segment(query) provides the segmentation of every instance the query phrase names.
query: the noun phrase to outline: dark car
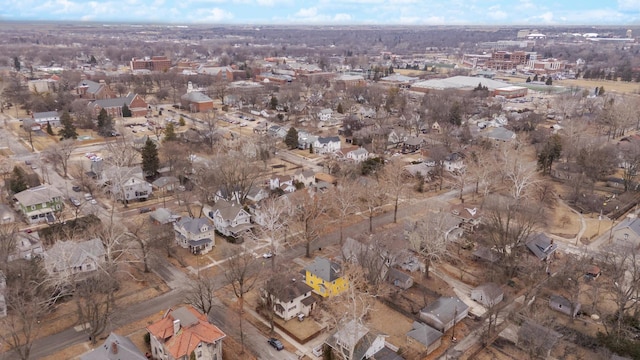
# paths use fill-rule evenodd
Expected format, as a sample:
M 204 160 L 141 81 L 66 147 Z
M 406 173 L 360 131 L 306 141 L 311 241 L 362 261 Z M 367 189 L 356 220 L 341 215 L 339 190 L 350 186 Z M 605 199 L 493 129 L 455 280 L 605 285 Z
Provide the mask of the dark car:
M 81 187 L 76 185 L 77 186 L 72 186 L 72 190 L 75 192 L 79 192 L 81 191 Z
M 267 342 L 277 350 L 280 351 L 284 349 L 284 347 L 280 340 L 273 338 L 269 338 Z

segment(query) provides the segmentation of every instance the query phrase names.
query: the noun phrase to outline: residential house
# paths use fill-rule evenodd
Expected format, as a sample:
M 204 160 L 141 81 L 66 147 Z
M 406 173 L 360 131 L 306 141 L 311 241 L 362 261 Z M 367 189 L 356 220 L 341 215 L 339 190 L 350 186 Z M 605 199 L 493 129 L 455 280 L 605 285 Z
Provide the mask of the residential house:
M 298 133 L 298 148 L 302 150 L 304 150 L 308 149 L 313 146 L 313 145 L 318 138 L 318 136 L 313 135 L 303 130 L 299 130 Z
M 137 200 L 145 200 L 149 198 L 153 191 L 153 185 L 136 176 L 131 176 L 126 180 L 119 184 L 117 182 L 112 185 L 111 191 L 115 194 L 118 201 L 125 201 L 127 202 Z
M 424 139 L 420 137 L 408 137 L 404 142 L 402 150 L 403 153 L 412 153 L 417 151 L 420 150 L 424 142 Z
M 471 299 L 481 304 L 487 308 L 490 308 L 496 305 L 502 301 L 504 296 L 504 292 L 500 286 L 494 283 L 485 283 L 471 290 Z
M 202 314 L 191 305 L 187 305 L 176 309 L 170 309 L 163 315 L 162 319 L 148 326 L 147 330 L 150 335 L 151 358 L 161 360 L 183 360 L 190 359 L 193 353 L 196 360 L 222 360 L 222 340 L 227 336 L 219 328 L 209 322 L 206 315 Z
M 115 93 L 111 90 L 104 80 L 97 82 L 85 79 L 80 81 L 76 87 L 75 92 L 79 97 L 79 98 L 92 100 L 105 99 L 115 98 L 116 97 Z
M 421 310 L 419 315 L 420 319 L 432 327 L 442 332 L 445 332 L 456 324 L 464 319 L 468 314 L 469 306 L 457 297 L 441 297 Z
M 261 187 L 256 186 L 252 186 L 248 191 L 246 196 L 246 200 L 248 200 L 254 203 L 257 203 L 264 199 L 268 198 L 269 196 L 269 191 Z
M 65 279 L 73 275 L 92 272 L 97 270 L 106 262 L 106 252 L 103 243 L 99 238 L 79 242 L 71 241 L 58 241 L 49 249 L 44 253 L 44 265 L 46 269 L 51 276 L 56 276 Z
M 501 143 L 510 142 L 516 139 L 516 135 L 514 132 L 503 127 L 496 127 L 488 130 L 481 135 L 489 140 L 493 141 L 497 143 Z
M 184 217 L 173 223 L 175 234 L 176 243 L 183 248 L 188 248 L 191 253 L 195 255 L 208 253 L 215 245 L 215 233 L 214 228 L 210 226 L 210 221 L 206 218 L 198 218 Z
M 328 297 L 337 295 L 348 289 L 348 281 L 341 273 L 341 269 L 340 265 L 325 258 L 321 257 L 316 257 L 312 263 L 305 268 L 305 280 L 306 284 L 313 288 L 314 292 L 323 297 Z
M 16 220 L 16 214 L 14 210 L 9 206 L 5 204 L 0 204 L 0 224 L 10 224 L 15 222 Z
M 361 147 L 357 149 L 347 152 L 345 156 L 346 158 L 351 160 L 355 162 L 356 163 L 360 163 L 368 159 L 369 155 L 369 153 L 365 148 Z
M 282 127 L 277 125 L 271 125 L 267 130 L 267 134 L 273 137 L 275 137 L 283 139 L 287 136 L 288 129 Z
M 147 360 L 147 358 L 135 345 L 129 338 L 115 334 L 116 333 L 111 332 L 102 345 L 80 356 L 80 360 Z
M 390 268 L 386 274 L 387 280 L 389 283 L 400 288 L 404 290 L 408 289 L 413 285 L 414 281 L 412 277 L 404 272 L 400 270 L 394 268 Z
M 557 244 L 544 233 L 537 233 L 530 238 L 526 243 L 527 248 L 537 257 L 542 261 L 545 261 L 551 258 L 553 254 L 557 249 Z
M 341 146 L 341 142 L 339 136 L 332 136 L 330 137 L 319 137 L 313 144 L 313 149 L 315 153 L 319 154 L 334 153 L 340 150 Z
M 332 109 L 326 108 L 320 110 L 317 115 L 320 122 L 328 122 L 331 120 L 333 113 Z
M 295 182 L 303 184 L 305 187 L 309 187 L 315 183 L 315 173 L 313 170 L 307 169 L 299 169 L 294 173 L 293 178 Z
M 443 333 L 423 323 L 414 321 L 412 325 L 412 329 L 406 334 L 409 346 L 413 347 L 420 352 L 424 352 L 428 355 L 437 349 L 441 346 L 441 340 Z
M 461 153 L 452 153 L 446 156 L 444 160 L 443 165 L 445 170 L 451 172 L 460 172 L 464 171 L 465 166 L 464 161 L 464 157 Z
M 338 354 L 340 354 L 340 358 L 344 360 L 352 360 L 375 359 L 375 354 L 385 348 L 385 336 L 380 334 L 376 334 L 370 331 L 367 327 L 355 320 L 351 320 L 339 328 L 325 340 L 325 344 Z
M 481 214 L 481 210 L 476 207 L 472 207 L 467 204 L 460 204 L 452 206 L 451 214 L 455 217 L 460 221 L 459 226 L 461 228 L 466 232 L 473 232 L 480 225 L 482 217 Z
M 290 176 L 276 176 L 274 177 L 269 179 L 269 189 L 273 191 L 274 190 L 288 185 L 291 186 L 293 185 L 293 178 Z M 291 191 L 284 191 L 287 192 L 293 192 Z M 294 186 L 294 190 L 295 192 L 295 188 Z
M 152 183 L 152 187 L 164 193 L 168 192 L 172 192 L 181 184 L 178 178 L 174 176 L 162 176 L 157 179 Z
M 399 128 L 395 128 L 391 129 L 388 135 L 388 142 L 389 144 L 398 146 L 398 145 L 403 143 L 409 138 L 405 131 L 403 129 Z
M 442 128 L 440 124 L 436 121 L 432 124 L 431 129 L 431 131 L 437 134 L 441 134 L 442 132 Z
M 487 247 L 482 246 L 478 246 L 477 248 L 472 254 L 475 260 L 481 260 L 486 261 L 492 264 L 495 263 L 500 260 L 501 256 L 502 255 L 498 252 L 494 250 Z
M 63 206 L 63 195 L 56 187 L 45 184 L 32 188 L 28 189 L 14 195 L 17 210 L 23 214 L 29 224 L 33 224 L 43 222 L 53 222 L 55 219 L 55 213 L 61 211 Z
M 122 109 L 125 104 L 127 105 L 133 117 L 141 117 L 147 115 L 148 109 L 148 105 L 144 99 L 138 94 L 129 93 L 127 96 L 119 98 L 112 98 L 96 100 L 88 104 L 89 107 L 94 116 L 98 116 L 101 110 L 105 109 L 110 116 L 115 117 L 123 117 Z
M 36 112 L 32 113 L 32 118 L 36 123 L 42 127 L 48 124 L 55 127 L 60 126 L 60 116 L 57 111 L 49 111 L 47 112 Z
M 549 299 L 549 307 L 554 310 L 560 312 L 564 314 L 572 317 L 576 317 L 581 308 L 581 304 L 579 302 L 573 303 L 568 299 L 562 296 L 558 295 L 551 295 Z
M 285 321 L 287 321 L 301 315 L 306 316 L 310 315 L 316 303 L 315 299 L 312 295 L 312 288 L 292 275 L 285 275 L 273 276 L 268 282 L 262 294 L 265 299 L 271 298 L 271 303 L 274 313 Z
M 8 256 L 8 261 L 12 261 L 20 259 L 29 260 L 38 257 L 42 257 L 44 254 L 44 249 L 40 240 L 38 231 L 29 233 L 23 232 L 17 232 L 15 235 L 15 242 L 13 251 Z
M 561 334 L 555 331 L 528 320 L 526 320 L 517 333 L 517 341 L 516 346 L 528 352 L 533 350 L 543 358 L 550 358 L 551 350 L 562 336 Z
M 640 243 L 640 218 L 636 217 L 629 217 L 631 218 L 626 218 L 613 228 L 611 236 L 614 242 L 618 245 L 625 247 L 637 247 Z
M 181 216 L 173 213 L 172 211 L 166 208 L 158 208 L 151 212 L 149 216 L 153 223 L 161 225 L 172 224 L 181 219 Z
M 212 208 L 205 207 L 204 212 L 208 218 L 212 220 L 217 231 L 226 236 L 237 238 L 241 237 L 245 232 L 249 231 L 252 227 L 250 214 L 240 205 L 234 202 L 219 200 Z

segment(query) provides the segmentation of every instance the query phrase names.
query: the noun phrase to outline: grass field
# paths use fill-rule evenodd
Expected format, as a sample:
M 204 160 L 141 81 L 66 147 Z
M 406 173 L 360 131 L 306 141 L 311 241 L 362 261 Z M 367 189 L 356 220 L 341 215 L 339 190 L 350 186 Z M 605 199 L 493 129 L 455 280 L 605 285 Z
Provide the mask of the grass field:
M 577 87 L 584 88 L 589 90 L 593 90 L 597 86 L 603 86 L 605 91 L 629 94 L 636 93 L 636 94 L 640 93 L 640 83 L 630 82 L 613 81 L 599 80 L 594 80 L 576 79 L 574 80 L 562 80 L 554 81 L 553 84 L 568 87 Z

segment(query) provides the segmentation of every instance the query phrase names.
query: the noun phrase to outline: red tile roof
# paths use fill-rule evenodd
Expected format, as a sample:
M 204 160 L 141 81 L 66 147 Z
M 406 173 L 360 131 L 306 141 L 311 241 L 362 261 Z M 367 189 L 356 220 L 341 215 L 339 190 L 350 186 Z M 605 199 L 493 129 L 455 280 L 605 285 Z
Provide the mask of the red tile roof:
M 169 352 L 174 358 L 190 355 L 201 342 L 208 343 L 213 343 L 227 336 L 217 327 L 211 324 L 207 321 L 207 317 L 196 310 L 196 309 L 189 305 L 182 308 L 187 310 L 195 316 L 198 321 L 194 324 L 187 326 L 181 325 L 180 330 L 174 336 L 173 323 L 176 318 L 172 315 L 175 310 L 170 309 L 161 320 L 148 326 L 147 329 L 153 336 L 163 342 L 165 350 Z

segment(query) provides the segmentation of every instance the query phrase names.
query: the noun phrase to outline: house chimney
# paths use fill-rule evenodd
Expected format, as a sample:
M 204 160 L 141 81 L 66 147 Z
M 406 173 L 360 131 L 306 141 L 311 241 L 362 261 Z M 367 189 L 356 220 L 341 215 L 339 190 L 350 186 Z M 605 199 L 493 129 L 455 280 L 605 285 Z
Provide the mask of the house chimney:
M 173 323 L 174 335 L 178 335 L 177 334 L 180 329 L 180 320 L 177 319 L 173 321 Z
M 111 353 L 113 354 L 117 354 L 118 352 L 118 343 L 114 341 L 114 342 L 111 343 Z

